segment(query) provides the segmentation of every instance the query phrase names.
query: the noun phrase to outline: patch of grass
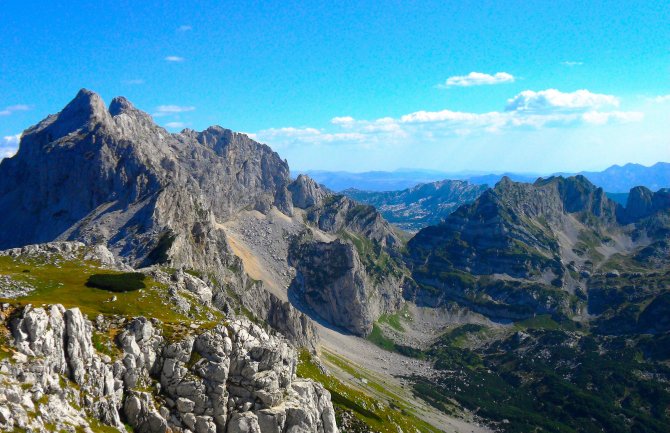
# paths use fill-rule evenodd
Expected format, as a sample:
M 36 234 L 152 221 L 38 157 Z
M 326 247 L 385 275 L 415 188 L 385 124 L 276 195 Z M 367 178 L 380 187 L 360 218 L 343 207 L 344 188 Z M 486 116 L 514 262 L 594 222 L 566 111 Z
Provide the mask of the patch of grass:
M 538 315 L 516 323 L 516 327 L 523 329 L 541 329 L 556 330 L 561 328 L 559 323 L 552 319 L 551 315 L 546 314 L 544 315 Z
M 145 288 L 147 287 L 144 283 L 145 275 L 137 272 L 133 272 L 131 273 L 109 274 L 94 274 L 90 276 L 86 282 L 87 287 L 97 288 L 117 293 L 122 292 L 129 292 Z
M 394 351 L 395 347 L 395 343 L 390 339 L 384 335 L 382 329 L 375 323 L 373 326 L 373 330 L 367 338 L 370 341 L 383 349 L 390 351 Z
M 385 350 L 399 353 L 406 356 L 422 359 L 426 356 L 421 350 L 408 346 L 397 344 L 391 339 L 385 336 L 381 327 L 376 322 L 373 326 L 373 330 L 367 338 L 372 343 Z
M 333 376 L 325 373 L 321 370 L 307 350 L 301 350 L 299 354 L 299 361 L 297 371 L 299 377 L 312 379 L 320 383 L 330 392 L 333 403 L 337 407 L 351 410 L 356 417 L 370 427 L 371 431 L 382 433 L 397 433 L 399 426 L 404 432 L 438 433 L 439 431 L 415 416 L 398 401 L 393 406 L 388 406 L 382 403 L 377 399 L 360 390 L 356 389 L 341 382 Z M 388 391 L 384 387 L 369 380 L 368 385 L 388 395 Z M 329 361 L 337 363 L 338 367 L 347 364 L 340 359 L 329 355 Z M 361 375 L 349 366 L 348 372 L 353 372 L 357 378 Z
M 384 314 L 377 320 L 381 323 L 388 324 L 392 328 L 399 332 L 404 332 L 405 330 L 401 322 L 401 314 L 402 313 L 398 312 L 393 314 Z
M 131 317 L 142 316 L 155 318 L 163 322 L 173 323 L 193 320 L 176 310 L 168 298 L 167 287 L 149 278 L 144 279 L 145 288 L 133 291 L 115 293 L 116 301 L 111 301 L 110 291 L 86 286 L 90 276 L 97 274 L 119 275 L 124 273 L 101 268 L 95 262 L 70 261 L 55 259 L 48 262 L 27 258 L 14 258 L 0 255 L 0 275 L 7 275 L 16 281 L 23 282 L 36 289 L 24 297 L 12 299 L 1 299 L 2 302 L 23 305 L 61 304 L 68 308 L 77 307 L 90 318 L 94 318 L 97 314 Z M 207 320 L 205 313 L 197 320 Z M 29 269 L 30 273 L 24 273 L 23 269 Z M 203 307 L 199 306 L 199 312 Z

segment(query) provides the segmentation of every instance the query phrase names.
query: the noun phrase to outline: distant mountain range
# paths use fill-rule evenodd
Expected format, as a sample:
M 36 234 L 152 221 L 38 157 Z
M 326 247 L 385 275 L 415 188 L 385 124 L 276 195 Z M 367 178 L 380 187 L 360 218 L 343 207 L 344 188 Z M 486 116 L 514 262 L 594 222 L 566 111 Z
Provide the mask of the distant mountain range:
M 304 172 L 319 183 L 335 191 L 341 191 L 352 188 L 367 191 L 392 191 L 401 190 L 421 184 L 449 179 L 456 180 L 465 180 L 473 184 L 493 186 L 504 177 L 509 177 L 512 181 L 533 183 L 538 177 L 548 177 L 548 174 L 524 173 L 489 173 L 463 172 L 453 173 L 430 170 L 422 170 L 403 169 L 395 171 L 375 171 L 356 173 L 341 171 L 334 172 L 328 171 L 309 170 Z M 649 167 L 638 164 L 629 163 L 622 166 L 614 165 L 600 172 L 560 173 L 553 173 L 552 175 L 570 176 L 580 173 L 596 185 L 611 193 L 626 193 L 635 186 L 644 186 L 653 191 L 670 186 L 670 163 L 664 162 L 659 162 Z
M 473 202 L 487 189 L 487 185 L 478 185 L 459 180 L 446 180 L 421 184 L 399 191 L 376 192 L 351 189 L 344 190 L 342 193 L 350 198 L 377 208 L 388 221 L 407 231 L 413 232 L 425 227 L 440 223 L 444 218 L 463 204 Z

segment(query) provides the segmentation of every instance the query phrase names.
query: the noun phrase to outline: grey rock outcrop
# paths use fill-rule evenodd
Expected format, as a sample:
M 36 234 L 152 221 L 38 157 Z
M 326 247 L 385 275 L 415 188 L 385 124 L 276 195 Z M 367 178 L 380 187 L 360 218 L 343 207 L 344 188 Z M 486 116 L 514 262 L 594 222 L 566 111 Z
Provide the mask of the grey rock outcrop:
M 292 265 L 297 269 L 297 275 L 290 289 L 297 302 L 304 302 L 308 308 L 321 318 L 347 329 L 356 334 L 366 336 L 372 331 L 373 323 L 381 314 L 395 311 L 402 305 L 402 290 L 403 278 L 401 274 L 394 274 L 393 269 L 388 269 L 388 273 L 375 277 L 363 264 L 353 243 L 336 240 L 330 243 L 310 241 L 294 245 L 290 258 Z
M 0 361 L 0 372 L 4 385 L 0 391 L 0 429 L 22 428 L 31 431 L 42 431 L 47 424 L 72 432 L 75 426 L 92 432 L 91 418 L 125 432 L 122 419 L 140 433 L 188 432 L 209 433 L 254 431 L 288 433 L 337 433 L 330 394 L 320 384 L 294 377 L 297 359 L 295 350 L 281 337 L 270 335 L 259 327 L 245 320 L 237 320 L 199 332 L 191 331 L 168 338 L 161 332 L 162 323 L 139 317 L 126 323 L 117 338 L 119 353 L 117 360 L 97 352 L 92 343 L 93 325 L 77 310 L 56 305 L 46 308 L 27 307 L 20 311 L 4 311 L 2 318 L 13 317 L 10 324 L 15 352 L 12 359 Z
M 323 201 L 330 193 L 308 176 L 301 174 L 287 187 L 291 193 L 293 206 L 303 209 L 321 205 Z
M 70 419 L 92 416 L 104 423 L 121 429 L 123 426 L 117 409 L 121 403 L 122 393 L 118 383 L 115 379 L 112 365 L 101 357 L 93 347 L 91 339 L 92 325 L 81 313 L 78 308 L 66 310 L 60 305 L 54 305 L 47 309 L 27 307 L 9 324 L 18 354 L 15 358 L 18 362 L 4 364 L 4 369 L 10 372 L 7 376 L 16 381 L 31 383 L 30 393 L 23 393 L 21 400 L 24 406 L 30 406 L 29 400 L 35 401 L 46 395 L 47 403 L 54 399 L 54 406 L 62 405 L 61 410 L 70 414 Z M 5 421 L 5 426 L 34 425 L 36 429 L 45 422 L 59 424 L 58 416 L 43 409 L 40 420 L 21 417 Z M 69 392 L 61 385 L 63 377 L 75 384 L 77 392 Z M 87 407 L 87 413 L 77 409 L 69 401 Z
M 307 222 L 328 233 L 340 233 L 345 230 L 362 236 L 377 243 L 384 248 L 395 249 L 400 248 L 402 243 L 396 232 L 374 207 L 358 203 L 342 195 L 328 195 L 321 203 L 306 209 L 306 216 Z

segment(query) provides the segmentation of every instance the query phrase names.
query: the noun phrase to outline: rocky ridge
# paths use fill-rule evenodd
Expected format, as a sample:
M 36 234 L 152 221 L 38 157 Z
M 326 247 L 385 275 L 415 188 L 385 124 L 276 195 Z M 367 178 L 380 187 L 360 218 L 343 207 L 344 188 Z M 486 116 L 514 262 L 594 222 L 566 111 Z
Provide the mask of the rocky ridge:
M 644 188 L 636 188 L 630 194 L 629 205 L 625 208 L 608 199 L 603 190 L 595 186 L 582 176 L 540 179 L 533 184 L 523 184 L 504 179 L 470 205 L 462 206 L 439 225 L 423 229 L 408 243 L 408 259 L 414 279 L 422 288 L 407 294 L 420 303 L 439 305 L 450 299 L 491 317 L 518 320 L 533 315 L 559 312 L 571 316 L 584 314 L 590 275 L 616 267 L 608 259 L 639 254 L 644 251 L 653 256 L 655 248 L 664 248 L 667 236 L 667 191 L 652 193 Z

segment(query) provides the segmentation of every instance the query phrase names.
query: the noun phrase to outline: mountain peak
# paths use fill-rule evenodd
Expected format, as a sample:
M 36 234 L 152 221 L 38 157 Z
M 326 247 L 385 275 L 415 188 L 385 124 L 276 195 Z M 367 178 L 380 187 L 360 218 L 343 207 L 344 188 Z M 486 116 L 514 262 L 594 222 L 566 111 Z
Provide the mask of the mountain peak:
M 87 89 L 82 88 L 71 102 L 67 104 L 59 114 L 59 118 L 71 118 L 84 119 L 86 120 L 103 115 L 108 113 L 105 105 L 102 99 L 98 94 Z
M 138 110 L 134 106 L 129 100 L 122 96 L 118 96 L 113 99 L 110 104 L 109 108 L 109 112 L 113 117 L 124 112 Z

